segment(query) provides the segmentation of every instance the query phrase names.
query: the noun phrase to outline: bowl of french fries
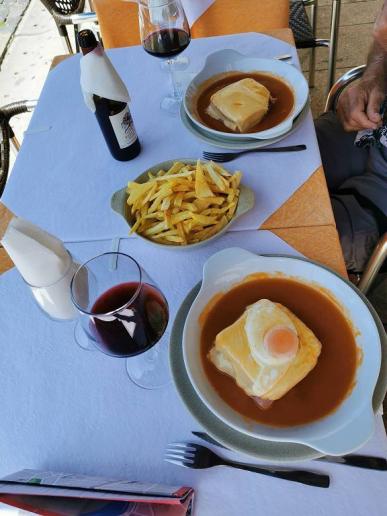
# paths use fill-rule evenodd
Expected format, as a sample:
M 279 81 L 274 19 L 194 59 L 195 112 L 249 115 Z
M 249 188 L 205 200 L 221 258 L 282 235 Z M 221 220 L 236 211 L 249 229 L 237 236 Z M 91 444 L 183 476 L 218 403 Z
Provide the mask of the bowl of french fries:
M 226 231 L 232 222 L 251 209 L 254 204 L 254 192 L 241 183 L 242 173 L 238 171 L 233 173 L 215 163 L 189 159 L 162 162 L 148 169 L 125 187 L 114 193 L 111 200 L 112 209 L 123 216 L 130 228 L 130 234 L 134 233 L 156 245 L 183 248 L 203 245 Z

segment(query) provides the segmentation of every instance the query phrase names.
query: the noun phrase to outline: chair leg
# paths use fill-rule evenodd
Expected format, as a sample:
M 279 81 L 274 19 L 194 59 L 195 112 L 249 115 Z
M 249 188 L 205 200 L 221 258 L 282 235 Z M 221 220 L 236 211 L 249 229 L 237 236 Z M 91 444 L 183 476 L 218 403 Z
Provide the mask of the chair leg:
M 367 264 L 366 268 L 362 275 L 358 288 L 365 294 L 366 294 L 371 286 L 374 279 L 381 267 L 387 257 L 387 232 L 380 240 Z
M 10 138 L 10 140 L 16 152 L 18 152 L 20 149 L 20 143 L 15 135 Z
M 315 83 L 315 77 L 316 55 L 316 47 L 312 47 L 310 51 L 309 64 L 309 86 L 310 88 L 314 87 Z M 316 1 L 310 4 L 311 24 L 312 29 L 313 33 L 313 37 L 316 38 L 317 22 L 317 18 L 318 0 L 314 0 Z
M 79 30 L 78 25 L 74 24 L 74 31 L 75 47 L 77 54 L 80 50 L 80 49 L 78 41 L 78 34 Z
M 330 44 L 329 48 L 328 69 L 328 75 L 327 94 L 333 85 L 335 80 L 336 62 L 337 55 L 338 37 L 340 17 L 341 4 L 341 0 L 333 0 L 332 7 L 331 25 L 330 32 Z
M 58 25 L 58 30 L 60 35 L 61 35 L 65 51 L 67 53 L 73 54 L 74 52 L 71 43 L 68 33 L 67 28 L 65 25 Z

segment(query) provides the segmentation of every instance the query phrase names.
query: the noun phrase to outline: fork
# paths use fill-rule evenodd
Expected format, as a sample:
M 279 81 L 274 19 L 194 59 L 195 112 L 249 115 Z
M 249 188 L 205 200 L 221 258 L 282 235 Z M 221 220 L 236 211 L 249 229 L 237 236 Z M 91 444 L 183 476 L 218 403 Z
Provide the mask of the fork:
M 368 469 L 383 471 L 387 471 L 387 461 L 385 458 L 379 457 L 355 454 L 349 454 L 344 456 L 330 456 L 328 455 L 314 459 L 315 460 L 339 464 Z M 192 434 L 201 439 L 209 443 L 225 449 L 228 449 L 223 445 L 204 432 L 192 431 Z
M 326 475 L 304 470 L 296 470 L 283 468 L 279 469 L 269 466 L 260 466 L 241 463 L 222 458 L 206 447 L 193 443 L 172 443 L 168 445 L 165 456 L 165 461 L 181 466 L 196 469 L 201 469 L 224 465 L 273 477 L 300 483 L 307 485 L 324 488 L 328 488 L 330 483 L 330 477 Z
M 280 147 L 269 147 L 254 149 L 250 149 L 241 151 L 226 153 L 209 152 L 205 151 L 203 153 L 203 158 L 212 161 L 221 163 L 228 162 L 244 154 L 249 153 L 269 152 L 274 153 L 290 152 L 294 152 L 306 150 L 306 145 L 302 144 L 300 145 L 296 145 Z

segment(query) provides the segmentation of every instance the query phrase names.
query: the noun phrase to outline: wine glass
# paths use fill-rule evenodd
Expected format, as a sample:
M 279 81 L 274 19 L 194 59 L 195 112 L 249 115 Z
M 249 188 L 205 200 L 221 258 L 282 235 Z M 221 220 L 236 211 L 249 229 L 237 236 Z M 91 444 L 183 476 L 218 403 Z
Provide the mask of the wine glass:
M 139 19 L 140 33 L 143 47 L 147 53 L 156 57 L 166 59 L 172 84 L 172 94 L 164 98 L 161 103 L 161 108 L 170 114 L 176 115 L 179 111 L 182 93 L 181 86 L 177 84 L 174 72 L 174 65 L 177 60 L 172 58 L 181 53 L 189 44 L 191 39 L 189 25 L 183 8 L 180 0 L 139 0 Z
M 164 296 L 143 268 L 130 256 L 120 252 L 107 252 L 90 259 L 78 268 L 71 282 L 71 294 L 72 300 L 80 315 L 75 331 L 75 339 L 82 348 L 99 350 L 108 355 L 121 358 L 128 358 L 126 366 L 129 377 L 138 386 L 150 389 L 160 387 L 169 381 L 169 373 L 167 363 L 167 346 L 161 344 L 154 349 L 152 348 L 163 336 L 167 326 L 169 317 L 168 304 Z

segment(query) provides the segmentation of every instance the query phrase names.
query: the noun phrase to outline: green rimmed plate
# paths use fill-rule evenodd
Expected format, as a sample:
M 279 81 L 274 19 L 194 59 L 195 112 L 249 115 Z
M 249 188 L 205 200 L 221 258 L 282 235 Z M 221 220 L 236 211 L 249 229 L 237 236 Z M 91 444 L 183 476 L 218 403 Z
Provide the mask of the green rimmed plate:
M 180 109 L 180 117 L 183 124 L 188 131 L 200 140 L 212 146 L 236 151 L 241 150 L 252 150 L 266 147 L 281 141 L 282 140 L 293 133 L 301 124 L 305 119 L 309 111 L 309 103 L 308 101 L 300 114 L 296 117 L 290 130 L 284 134 L 270 139 L 262 140 L 247 138 L 235 141 L 224 137 L 216 136 L 193 124 L 185 111 L 183 104 Z
M 170 361 L 172 373 L 176 387 L 183 401 L 191 413 L 208 434 L 227 447 L 258 459 L 279 462 L 300 461 L 314 459 L 322 456 L 322 454 L 307 446 L 292 443 L 268 441 L 249 436 L 235 430 L 224 423 L 211 412 L 199 398 L 190 382 L 184 363 L 182 345 L 182 335 L 187 314 L 200 288 L 200 283 L 187 295 L 179 310 L 173 326 L 170 341 Z M 387 337 L 383 327 L 376 313 L 368 301 L 351 283 L 347 282 L 350 287 L 357 292 L 367 306 L 374 319 L 379 332 L 382 349 L 382 359 L 380 371 L 373 397 L 373 404 L 374 412 L 377 412 L 383 401 L 387 388 Z M 339 276 L 328 268 L 318 264 L 322 267 Z M 311 261 L 303 258 L 295 258 L 304 261 Z M 279 255 L 265 255 L 269 256 L 281 256 Z
M 136 233 L 139 237 L 157 247 L 168 248 L 179 250 L 188 250 L 205 245 L 224 234 L 237 219 L 254 207 L 255 200 L 255 196 L 253 191 L 245 186 L 241 182 L 240 187 L 240 193 L 237 208 L 231 220 L 216 234 L 200 242 L 184 245 L 162 244 Z M 129 227 L 133 227 L 134 221 L 127 212 L 127 188 L 125 187 L 114 193 L 111 199 L 111 206 L 114 211 L 123 217 Z M 148 169 L 138 176 L 134 181 L 141 184 L 147 182 L 149 179 L 148 173 L 156 173 L 160 170 L 167 170 L 177 161 L 192 165 L 196 164 L 197 160 L 184 158 L 179 158 L 172 160 L 164 161 Z

